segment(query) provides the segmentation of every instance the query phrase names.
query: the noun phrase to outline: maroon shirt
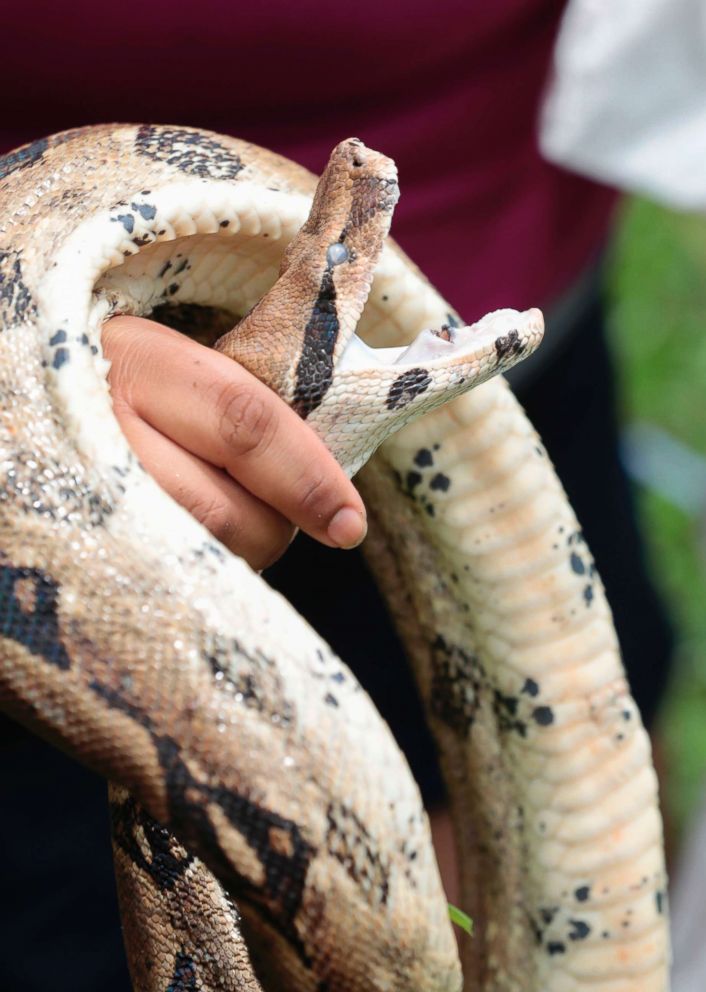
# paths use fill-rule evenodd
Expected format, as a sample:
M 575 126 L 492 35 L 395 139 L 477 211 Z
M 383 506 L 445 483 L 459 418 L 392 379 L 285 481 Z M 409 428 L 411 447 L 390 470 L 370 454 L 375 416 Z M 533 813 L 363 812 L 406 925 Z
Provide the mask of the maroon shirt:
M 541 160 L 536 143 L 537 112 L 563 3 L 559 0 L 396 0 L 264 2 L 258 5 L 228 0 L 205 0 L 187 6 L 168 0 L 124 1 L 106 6 L 84 0 L 53 4 L 29 0 L 4 11 L 0 151 L 57 130 L 93 122 L 142 121 L 197 125 L 251 139 L 320 171 L 334 143 L 353 134 L 397 160 L 402 194 L 392 233 L 467 320 L 497 306 L 545 306 L 566 289 L 596 253 L 605 238 L 615 194 Z

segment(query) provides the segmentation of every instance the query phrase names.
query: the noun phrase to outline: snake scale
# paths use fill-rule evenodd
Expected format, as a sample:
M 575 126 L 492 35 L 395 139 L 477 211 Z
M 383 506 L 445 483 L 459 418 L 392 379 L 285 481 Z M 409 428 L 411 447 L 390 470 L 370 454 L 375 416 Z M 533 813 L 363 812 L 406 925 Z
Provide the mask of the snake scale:
M 370 516 L 366 550 L 414 666 L 449 786 L 461 863 L 462 907 L 476 920 L 476 935 L 461 942 L 465 988 L 525 992 L 666 992 L 669 957 L 661 828 L 649 742 L 626 684 L 610 614 L 592 559 L 542 446 L 502 378 L 490 378 L 534 349 L 542 334 L 540 312 L 497 311 L 467 328 L 394 244 L 385 240 L 398 191 L 394 164 L 352 139 L 336 147 L 320 183 L 298 166 L 245 142 L 189 128 L 146 125 L 89 127 L 37 141 L 0 159 L 0 615 L 2 708 L 109 779 L 117 876 L 133 983 L 139 992 L 278 989 L 329 992 L 454 992 L 463 980 L 419 793 L 391 735 L 353 676 L 281 597 L 162 492 L 131 453 L 112 413 L 99 331 L 110 314 L 132 313 L 235 328 L 217 343 L 280 392 L 325 440 L 349 473 L 357 471 Z

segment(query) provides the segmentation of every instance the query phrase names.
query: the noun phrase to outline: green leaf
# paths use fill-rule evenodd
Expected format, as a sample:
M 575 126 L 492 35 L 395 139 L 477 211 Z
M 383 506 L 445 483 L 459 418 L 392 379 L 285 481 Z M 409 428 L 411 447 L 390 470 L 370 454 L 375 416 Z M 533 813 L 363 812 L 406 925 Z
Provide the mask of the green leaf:
M 467 914 L 451 904 L 448 904 L 448 911 L 450 920 L 470 935 L 473 935 L 473 921 Z

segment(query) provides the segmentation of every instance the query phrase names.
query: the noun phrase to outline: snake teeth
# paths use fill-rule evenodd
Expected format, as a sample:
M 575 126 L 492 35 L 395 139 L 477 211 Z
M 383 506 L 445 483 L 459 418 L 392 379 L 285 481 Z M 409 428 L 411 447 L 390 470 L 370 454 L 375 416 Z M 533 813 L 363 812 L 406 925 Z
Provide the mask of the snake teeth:
M 505 353 L 511 350 L 518 360 L 525 357 L 538 346 L 542 339 L 544 323 L 541 311 L 535 308 L 522 312 L 506 308 L 486 315 L 474 324 L 460 327 L 444 324 L 441 328 L 422 331 L 407 349 L 403 349 L 395 364 L 416 364 L 423 361 L 429 367 L 450 359 L 462 358 L 467 360 L 476 353 L 490 347 L 501 353 Z M 513 350 L 505 343 L 507 339 L 517 342 Z

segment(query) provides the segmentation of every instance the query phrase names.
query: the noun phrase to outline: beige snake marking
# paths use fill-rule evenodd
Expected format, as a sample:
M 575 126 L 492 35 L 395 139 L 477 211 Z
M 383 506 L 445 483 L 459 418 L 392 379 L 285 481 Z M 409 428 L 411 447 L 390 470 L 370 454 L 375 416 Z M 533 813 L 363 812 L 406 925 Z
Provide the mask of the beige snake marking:
M 427 406 L 427 415 L 389 439 L 360 474 L 373 524 L 369 549 L 426 695 L 449 782 L 462 855 L 463 904 L 477 919 L 478 937 L 464 943 L 466 987 L 529 992 L 663 992 L 667 987 L 667 948 L 661 832 L 647 739 L 626 689 L 607 606 L 574 520 L 538 441 L 502 382 L 495 380 L 437 410 L 434 405 L 496 370 L 539 339 L 539 315 L 499 312 L 464 330 L 403 254 L 383 242 L 396 192 L 392 163 L 352 142 L 338 147 L 307 222 L 314 182 L 305 171 L 254 146 L 188 128 L 90 128 L 37 142 L 0 161 L 0 313 L 0 593 L 3 647 L 0 698 L 4 707 L 133 793 L 113 792 L 116 852 L 134 984 L 140 990 L 275 988 L 335 990 L 456 990 L 461 979 L 420 798 L 393 741 L 350 673 L 286 604 L 161 493 L 133 458 L 112 416 L 100 350 L 100 324 L 111 311 L 192 315 L 206 306 L 219 324 L 251 312 L 230 342 L 257 352 L 256 321 L 268 332 L 289 298 L 299 305 L 265 369 L 352 471 L 396 427 Z M 230 895 L 235 895 L 257 979 L 248 968 Z M 356 214 L 356 179 L 368 169 L 366 210 Z M 358 316 L 361 336 L 385 350 L 373 355 L 351 335 Z M 337 329 L 330 340 L 333 290 Z

